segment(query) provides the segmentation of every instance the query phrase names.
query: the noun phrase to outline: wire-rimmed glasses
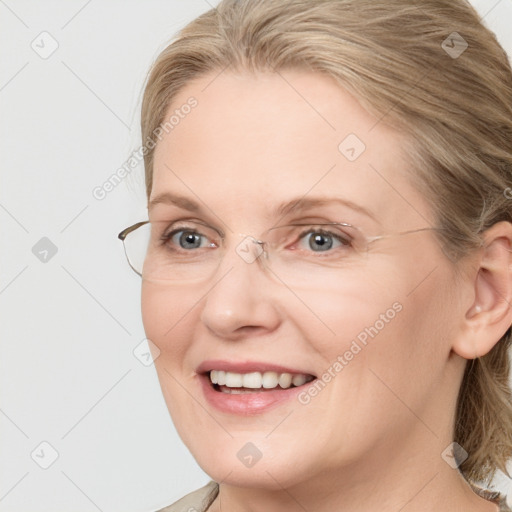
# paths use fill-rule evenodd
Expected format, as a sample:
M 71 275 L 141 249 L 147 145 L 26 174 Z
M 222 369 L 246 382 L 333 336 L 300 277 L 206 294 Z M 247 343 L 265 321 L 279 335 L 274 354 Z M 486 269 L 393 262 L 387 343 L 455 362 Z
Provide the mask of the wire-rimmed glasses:
M 258 238 L 243 234 L 239 234 L 243 239 L 236 244 L 235 251 L 241 262 L 249 264 L 257 261 L 287 284 L 299 286 L 325 286 L 339 278 L 340 269 L 353 268 L 363 262 L 371 244 L 378 240 L 425 231 L 438 230 L 434 227 L 425 227 L 406 231 L 367 237 L 360 228 L 346 222 L 301 222 L 272 227 L 266 231 Z M 126 257 L 131 268 L 145 280 L 176 284 L 206 280 L 214 274 L 226 252 L 225 238 L 221 231 L 199 221 L 148 221 L 137 223 L 123 230 L 117 237 L 123 241 Z

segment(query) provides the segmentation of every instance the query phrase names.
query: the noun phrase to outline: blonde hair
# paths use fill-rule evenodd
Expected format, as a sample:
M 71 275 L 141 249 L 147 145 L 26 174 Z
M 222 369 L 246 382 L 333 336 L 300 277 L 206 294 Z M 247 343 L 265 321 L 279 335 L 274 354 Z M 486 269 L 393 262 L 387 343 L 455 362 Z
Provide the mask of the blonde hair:
M 143 141 L 149 140 L 162 123 L 174 97 L 190 81 L 208 73 L 219 73 L 228 68 L 237 71 L 279 71 L 287 68 L 315 71 L 329 75 L 357 98 L 365 109 L 404 134 L 404 152 L 410 160 L 412 181 L 430 202 L 438 225 L 444 230 L 437 235 L 448 257 L 455 262 L 480 245 L 482 232 L 500 220 L 512 221 L 512 208 L 506 192 L 512 181 L 512 73 L 507 56 L 492 32 L 483 26 L 471 5 L 463 0 L 336 0 L 223 0 L 220 4 L 189 23 L 158 57 L 149 74 L 143 99 L 141 124 Z M 467 363 L 458 398 L 453 437 L 470 455 L 459 468 L 466 479 L 474 483 L 493 478 L 497 469 L 508 475 L 506 464 L 512 456 L 512 396 L 508 383 L 511 328 L 488 354 Z M 151 194 L 154 150 L 145 153 L 146 190 L 148 198 Z

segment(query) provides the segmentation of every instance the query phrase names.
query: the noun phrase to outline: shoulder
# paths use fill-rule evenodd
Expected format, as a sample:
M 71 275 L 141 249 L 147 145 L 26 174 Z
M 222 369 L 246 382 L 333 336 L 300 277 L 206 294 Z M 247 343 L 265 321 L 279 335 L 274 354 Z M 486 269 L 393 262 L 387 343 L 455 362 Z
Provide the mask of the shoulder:
M 212 480 L 204 486 L 186 495 L 182 498 L 174 503 L 164 508 L 160 509 L 155 512 L 205 512 L 209 507 L 211 503 L 216 497 L 219 491 L 218 484 Z
M 212 502 L 216 497 L 219 491 L 218 483 L 211 481 L 208 484 L 188 494 L 179 500 L 172 504 L 155 512 L 206 512 Z M 512 510 L 507 504 L 506 496 L 496 491 L 491 491 L 480 487 L 474 484 L 470 484 L 474 491 L 480 496 L 499 505 L 499 512 L 512 512 Z

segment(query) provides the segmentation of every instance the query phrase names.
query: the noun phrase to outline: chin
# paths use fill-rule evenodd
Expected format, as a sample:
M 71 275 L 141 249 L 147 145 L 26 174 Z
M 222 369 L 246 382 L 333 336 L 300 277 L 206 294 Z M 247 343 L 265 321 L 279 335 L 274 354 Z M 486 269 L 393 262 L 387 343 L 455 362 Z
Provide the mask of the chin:
M 225 433 L 211 436 L 204 432 L 195 435 L 188 429 L 188 435 L 181 438 L 202 470 L 217 482 L 222 482 L 234 486 L 249 487 L 272 490 L 277 490 L 297 484 L 312 476 L 312 468 L 306 462 L 304 453 L 298 453 L 297 447 L 303 444 L 298 442 L 286 447 L 286 439 L 277 437 L 273 440 L 265 439 L 269 432 L 260 434 L 248 433 L 241 434 L 232 438 Z M 224 434 L 224 439 L 219 439 Z

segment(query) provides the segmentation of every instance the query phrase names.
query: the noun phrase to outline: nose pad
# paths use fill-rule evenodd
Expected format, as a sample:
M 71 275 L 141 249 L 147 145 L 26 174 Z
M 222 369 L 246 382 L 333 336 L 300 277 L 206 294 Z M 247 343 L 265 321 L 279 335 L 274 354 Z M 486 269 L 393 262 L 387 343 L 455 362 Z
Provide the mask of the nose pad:
M 265 242 L 257 239 L 249 235 L 239 234 L 245 237 L 237 246 L 235 250 L 242 260 L 249 264 L 250 264 L 259 259 L 264 254 L 263 258 L 268 258 L 268 255 L 264 247 Z

